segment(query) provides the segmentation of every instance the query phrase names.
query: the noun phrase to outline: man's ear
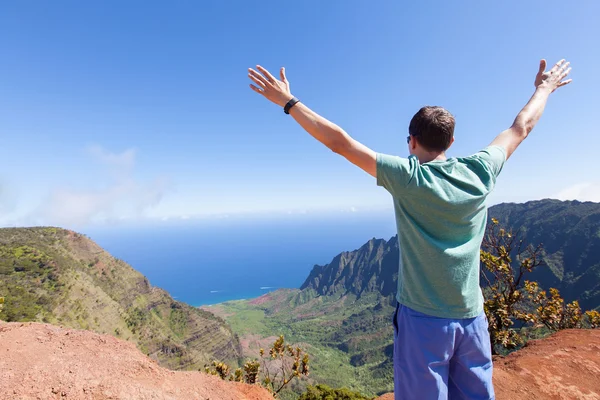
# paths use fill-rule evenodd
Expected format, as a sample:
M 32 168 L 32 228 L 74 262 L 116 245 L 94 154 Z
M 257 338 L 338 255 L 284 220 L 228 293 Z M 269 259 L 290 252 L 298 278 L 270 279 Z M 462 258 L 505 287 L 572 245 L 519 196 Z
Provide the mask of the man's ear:
M 417 143 L 418 139 L 414 136 L 412 136 L 412 140 L 410 142 L 411 149 L 413 152 L 415 151 L 417 147 Z

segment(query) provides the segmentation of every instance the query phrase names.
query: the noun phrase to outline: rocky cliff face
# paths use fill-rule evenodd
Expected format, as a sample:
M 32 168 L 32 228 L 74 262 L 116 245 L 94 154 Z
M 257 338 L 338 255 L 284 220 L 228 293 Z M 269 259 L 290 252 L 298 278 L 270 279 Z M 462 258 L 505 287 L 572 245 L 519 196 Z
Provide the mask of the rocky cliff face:
M 31 323 L 0 323 L 0 398 L 5 400 L 44 399 L 71 399 L 86 400 L 127 399 L 148 400 L 153 399 L 176 400 L 273 400 L 272 396 L 260 387 L 224 381 L 217 377 L 200 372 L 171 371 L 160 367 L 157 363 L 141 353 L 133 344 L 108 335 L 100 335 L 89 331 L 60 328 L 49 324 Z
M 18 228 L 14 229 L 0 229 L 0 297 L 5 297 L 4 309 L 0 313 L 0 319 L 7 321 L 38 321 L 109 334 L 135 343 L 141 351 L 155 359 L 163 366 L 175 369 L 200 369 L 214 358 L 236 364 L 241 354 L 239 341 L 225 322 L 209 313 L 173 300 L 164 290 L 151 286 L 146 278 L 126 263 L 113 257 L 88 238 L 75 232 L 54 228 Z
M 313 289 L 320 295 L 332 295 L 338 293 L 351 293 L 359 296 L 365 292 L 379 292 L 385 296 L 394 294 L 396 290 L 398 270 L 398 256 L 399 258 L 397 235 L 388 241 L 380 239 L 372 239 L 360 248 L 356 250 L 343 252 L 336 256 L 329 264 L 322 266 L 315 266 L 301 287 L 301 290 L 308 289 Z

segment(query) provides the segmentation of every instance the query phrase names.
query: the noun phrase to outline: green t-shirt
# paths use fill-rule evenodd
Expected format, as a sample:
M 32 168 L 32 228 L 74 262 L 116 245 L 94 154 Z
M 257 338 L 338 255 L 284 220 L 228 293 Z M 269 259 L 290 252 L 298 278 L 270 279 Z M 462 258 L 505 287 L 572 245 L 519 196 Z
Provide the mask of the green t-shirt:
M 456 158 L 420 164 L 417 158 L 411 155 L 409 159 L 377 153 L 377 185 L 382 186 L 391 193 L 394 203 L 400 252 L 397 301 L 417 311 L 433 316 L 454 319 L 475 317 L 483 311 L 483 297 L 479 282 L 480 260 L 480 249 L 487 220 L 486 198 L 493 188 L 506 159 L 506 153 L 501 147 L 491 146 L 469 157 Z

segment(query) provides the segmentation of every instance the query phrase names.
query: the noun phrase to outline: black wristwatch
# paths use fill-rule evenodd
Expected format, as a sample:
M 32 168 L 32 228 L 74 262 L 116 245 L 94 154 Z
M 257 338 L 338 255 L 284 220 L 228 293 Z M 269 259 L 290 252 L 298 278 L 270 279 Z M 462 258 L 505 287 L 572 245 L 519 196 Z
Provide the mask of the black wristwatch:
M 284 110 L 285 114 L 289 114 L 290 109 L 297 103 L 300 102 L 298 101 L 300 100 L 295 97 L 294 97 L 285 105 Z

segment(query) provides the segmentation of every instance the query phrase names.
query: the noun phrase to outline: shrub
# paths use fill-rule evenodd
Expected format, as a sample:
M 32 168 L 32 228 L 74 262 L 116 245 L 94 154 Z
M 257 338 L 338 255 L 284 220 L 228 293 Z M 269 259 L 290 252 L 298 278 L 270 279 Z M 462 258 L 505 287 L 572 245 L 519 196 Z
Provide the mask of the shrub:
M 553 331 L 557 331 L 563 329 L 578 328 L 582 328 L 582 312 L 578 302 L 576 300 L 566 305 L 564 300 L 560 295 L 559 290 L 554 288 L 550 288 L 550 296 L 546 295 L 546 291 L 540 289 L 538 283 L 526 281 L 525 286 L 529 298 L 537 307 L 534 313 L 529 314 L 529 320 L 538 327 L 543 326 Z
M 541 246 L 535 247 L 530 245 L 523 248 L 523 241 L 511 232 L 499 227 L 497 219 L 492 219 L 492 223 L 488 225 L 480 253 L 481 262 L 485 268 L 481 268 L 482 281 L 486 284 L 484 308 L 488 320 L 491 344 L 494 354 L 498 354 L 496 347 L 499 346 L 505 349 L 514 349 L 523 343 L 523 339 L 513 327 L 516 320 L 528 321 L 530 317 L 523 308 L 523 279 L 525 274 L 531 272 L 542 264 L 541 257 Z M 513 265 L 513 253 L 518 261 L 518 270 Z
M 294 348 L 290 345 L 285 343 L 284 337 L 282 334 L 273 344 L 269 350 L 269 356 L 265 358 L 265 353 L 264 349 L 260 349 L 260 353 L 261 361 L 255 360 L 247 361 L 242 368 L 237 368 L 231 375 L 231 369 L 227 364 L 217 361 L 213 361 L 211 367 L 205 366 L 205 372 L 210 374 L 219 376 L 224 380 L 243 382 L 250 384 L 259 384 L 267 389 L 276 399 L 282 389 L 295 379 L 299 379 L 303 376 L 309 376 L 309 356 L 299 347 Z
M 319 384 L 315 386 L 309 386 L 305 392 L 297 399 L 300 400 L 371 400 L 371 397 L 367 397 L 357 392 L 351 391 L 345 388 L 337 389 L 333 389 L 326 385 Z
M 551 331 L 573 328 L 580 328 L 584 326 L 583 314 L 577 300 L 567 304 L 556 288 L 549 288 L 549 294 L 540 288 L 537 282 L 532 282 L 524 279 L 525 275 L 542 265 L 542 246 L 524 246 L 522 241 L 515 234 L 500 227 L 498 221 L 494 217 L 487 227 L 480 254 L 480 260 L 484 267 L 481 271 L 482 282 L 486 286 L 484 290 L 485 297 L 484 308 L 487 317 L 493 353 L 498 354 L 498 349 L 509 350 L 517 348 L 525 342 L 521 329 L 515 329 L 515 323 L 519 321 L 520 327 L 545 328 Z M 600 313 L 588 310 L 585 314 L 591 328 L 600 328 Z
M 600 314 L 599 312 L 594 310 L 590 310 L 585 312 L 587 318 L 591 329 L 593 329 L 600 328 Z

